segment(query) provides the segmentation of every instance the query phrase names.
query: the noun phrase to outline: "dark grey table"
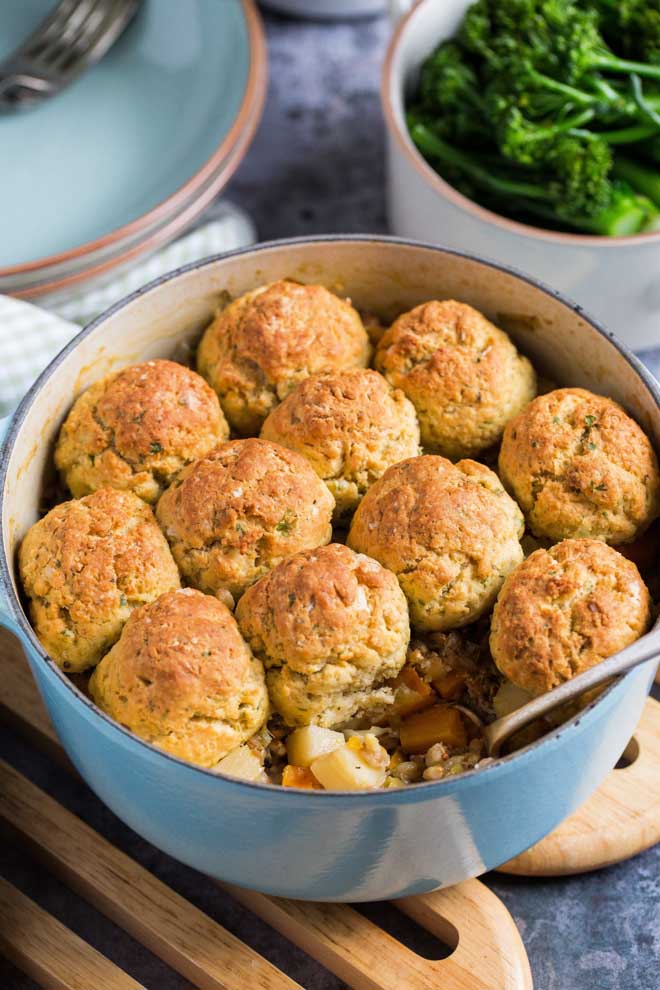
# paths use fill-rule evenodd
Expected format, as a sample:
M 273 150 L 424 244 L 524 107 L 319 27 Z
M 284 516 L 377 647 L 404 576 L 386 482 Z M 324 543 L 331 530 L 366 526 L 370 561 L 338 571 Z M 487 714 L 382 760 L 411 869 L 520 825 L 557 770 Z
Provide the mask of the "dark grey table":
M 379 69 L 389 29 L 384 19 L 334 25 L 311 24 L 266 16 L 270 59 L 270 89 L 263 122 L 248 156 L 232 182 L 228 195 L 254 215 L 262 239 L 327 232 L 386 232 L 384 201 L 383 132 L 378 99 Z M 489 875 L 484 880 L 503 899 L 517 921 L 530 958 L 537 990 L 660 990 L 660 846 L 625 864 L 580 878 L 533 881 Z M 166 857 L 127 829 L 79 781 L 75 781 L 6 730 L 0 730 L 0 754 L 113 842 L 288 973 L 309 990 L 337 990 L 341 983 L 223 894 L 206 878 Z M 0 845 L 0 872 L 151 990 L 182 990 L 190 985 L 43 871 L 6 845 Z M 34 984 L 0 960 L 0 987 L 6 990 L 32 990 Z M 409 928 L 377 907 L 372 915 L 399 927 L 402 939 L 413 937 Z M 660 370 L 660 350 L 644 356 L 654 371 Z

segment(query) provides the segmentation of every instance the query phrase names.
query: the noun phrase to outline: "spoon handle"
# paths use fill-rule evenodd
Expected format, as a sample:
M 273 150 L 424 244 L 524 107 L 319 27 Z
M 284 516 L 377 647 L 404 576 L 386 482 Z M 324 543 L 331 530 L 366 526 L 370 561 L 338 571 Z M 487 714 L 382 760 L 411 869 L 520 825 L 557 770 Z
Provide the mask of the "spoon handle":
M 558 707 L 574 700 L 585 692 L 600 686 L 610 680 L 655 657 L 660 657 L 660 626 L 620 652 L 592 667 L 548 692 L 530 701 L 512 713 L 497 720 L 484 728 L 483 733 L 490 756 L 497 755 L 502 744 L 513 734 L 537 719 L 548 714 Z

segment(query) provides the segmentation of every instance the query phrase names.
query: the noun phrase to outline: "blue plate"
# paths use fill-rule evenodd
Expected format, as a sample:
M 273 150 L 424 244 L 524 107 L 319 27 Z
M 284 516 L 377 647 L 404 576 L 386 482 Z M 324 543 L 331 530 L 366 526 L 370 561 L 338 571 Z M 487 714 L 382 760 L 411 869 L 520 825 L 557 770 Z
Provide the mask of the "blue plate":
M 62 253 L 88 250 L 108 235 L 124 236 L 126 224 L 147 222 L 154 209 L 169 210 L 168 200 L 181 190 L 183 196 L 231 149 L 252 76 L 251 41 L 254 17 L 250 4 L 235 0 L 147 0 L 131 26 L 103 60 L 55 98 L 24 114 L 0 117 L 0 268 L 37 262 L 52 263 Z M 54 5 L 54 0 L 23 0 L 19 3 L 0 4 L 0 59 L 17 47 Z

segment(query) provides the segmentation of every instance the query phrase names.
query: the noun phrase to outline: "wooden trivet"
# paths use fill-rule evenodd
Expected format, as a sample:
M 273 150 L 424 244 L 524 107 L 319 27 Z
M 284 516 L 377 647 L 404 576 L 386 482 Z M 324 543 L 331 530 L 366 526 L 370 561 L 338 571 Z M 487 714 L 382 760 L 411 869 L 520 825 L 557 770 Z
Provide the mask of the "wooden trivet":
M 0 823 L 14 842 L 200 990 L 301 990 L 299 985 L 113 845 L 9 765 L 0 761 Z M 226 886 L 230 894 L 335 974 L 353 990 L 533 990 L 532 978 L 523 943 L 511 915 L 497 896 L 476 879 L 449 889 L 395 901 L 395 906 L 454 951 L 447 959 L 429 960 L 420 956 L 349 906 L 290 901 Z M 0 881 L 0 951 L 48 990 L 139 990 L 138 983 L 9 884 Z M 0 654 L 3 688 L 0 716 L 50 756 L 73 771 L 48 719 L 21 650 L 12 636 L 0 631 Z
M 612 770 L 601 787 L 572 815 L 541 841 L 500 868 L 500 872 L 530 876 L 557 876 L 587 872 L 625 860 L 660 842 L 660 702 L 648 698 L 639 725 L 624 754 L 624 759 L 632 761 L 627 766 Z

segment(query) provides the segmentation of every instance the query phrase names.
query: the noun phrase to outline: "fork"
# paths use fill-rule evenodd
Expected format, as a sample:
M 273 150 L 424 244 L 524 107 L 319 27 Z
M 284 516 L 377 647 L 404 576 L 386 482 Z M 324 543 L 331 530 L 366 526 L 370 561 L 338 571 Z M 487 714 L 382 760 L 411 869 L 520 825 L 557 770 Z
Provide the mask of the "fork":
M 135 15 L 141 0 L 60 0 L 53 12 L 40 24 L 15 53 L 0 64 L 0 112 L 27 109 L 58 93 L 86 69 L 99 60 L 119 37 Z

